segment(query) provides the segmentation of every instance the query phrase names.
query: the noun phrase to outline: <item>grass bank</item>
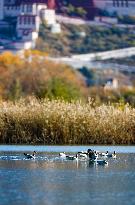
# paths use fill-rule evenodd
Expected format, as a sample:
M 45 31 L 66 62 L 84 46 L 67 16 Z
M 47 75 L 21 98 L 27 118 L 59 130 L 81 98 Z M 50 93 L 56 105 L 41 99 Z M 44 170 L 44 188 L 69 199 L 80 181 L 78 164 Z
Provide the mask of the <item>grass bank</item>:
M 134 109 L 127 105 L 116 105 L 118 106 L 107 105 L 95 106 L 91 100 L 87 103 L 75 102 L 68 103 L 63 101 L 57 100 L 50 101 L 46 99 L 47 100 L 42 101 L 38 101 L 34 98 L 29 100 L 21 100 L 15 103 L 7 102 L 0 102 L 0 143 L 9 144 L 54 144 L 52 145 L 59 144 L 135 144 L 135 109 Z

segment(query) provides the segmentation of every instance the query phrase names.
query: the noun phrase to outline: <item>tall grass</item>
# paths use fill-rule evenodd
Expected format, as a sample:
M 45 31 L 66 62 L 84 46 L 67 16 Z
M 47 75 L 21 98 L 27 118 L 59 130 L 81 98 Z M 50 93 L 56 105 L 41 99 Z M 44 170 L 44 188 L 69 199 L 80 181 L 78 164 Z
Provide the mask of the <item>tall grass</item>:
M 0 102 L 0 143 L 13 144 L 135 144 L 135 109 L 127 105 L 119 105 L 115 106 L 111 105 L 106 105 L 94 106 L 91 100 L 87 103 L 77 102 L 65 102 L 61 100 L 55 100 L 51 101 L 47 99 L 40 101 L 36 100 L 34 97 L 29 100 L 24 99 L 15 103 L 9 102 Z

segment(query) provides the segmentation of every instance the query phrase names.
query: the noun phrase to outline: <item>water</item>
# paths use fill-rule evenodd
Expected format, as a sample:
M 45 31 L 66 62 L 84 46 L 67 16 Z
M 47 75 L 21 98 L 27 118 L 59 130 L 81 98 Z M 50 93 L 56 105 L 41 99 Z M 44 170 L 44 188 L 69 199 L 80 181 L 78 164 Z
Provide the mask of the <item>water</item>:
M 86 204 L 95 205 L 135 205 L 135 147 L 124 146 L 112 147 L 101 146 L 92 147 L 93 149 L 105 151 L 117 151 L 117 159 L 107 159 L 109 165 L 105 166 L 88 163 L 90 161 L 67 161 L 58 157 L 58 152 L 65 151 L 73 153 L 82 150 L 87 150 L 88 147 L 84 146 L 12 146 L 0 146 L 0 205 L 73 205 L 88 205 Z M 35 160 L 28 160 L 24 158 L 23 153 L 25 150 L 30 152 L 34 150 L 39 151 Z

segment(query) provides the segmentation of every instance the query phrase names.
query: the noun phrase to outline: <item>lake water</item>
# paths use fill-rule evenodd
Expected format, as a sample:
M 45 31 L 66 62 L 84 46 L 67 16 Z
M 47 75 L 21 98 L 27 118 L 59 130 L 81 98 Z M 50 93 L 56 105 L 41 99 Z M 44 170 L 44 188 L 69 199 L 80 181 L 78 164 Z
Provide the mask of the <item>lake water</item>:
M 0 205 L 89 205 L 135 205 L 135 146 L 6 146 L 0 145 Z M 64 151 L 72 154 L 82 150 L 86 150 L 90 148 L 97 150 L 113 152 L 115 150 L 117 153 L 117 159 L 113 159 L 111 158 L 107 159 L 109 165 L 100 165 L 92 164 L 88 161 L 79 160 L 77 161 L 70 161 L 59 158 L 58 153 Z M 26 160 L 22 152 L 28 151 L 30 154 L 34 149 L 38 152 L 35 160 Z

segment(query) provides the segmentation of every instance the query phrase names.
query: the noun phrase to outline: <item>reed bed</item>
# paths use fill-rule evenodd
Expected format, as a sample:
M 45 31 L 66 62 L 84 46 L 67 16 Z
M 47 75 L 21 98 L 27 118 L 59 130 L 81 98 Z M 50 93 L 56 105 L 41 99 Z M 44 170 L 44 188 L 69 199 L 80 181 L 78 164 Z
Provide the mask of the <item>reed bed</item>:
M 23 99 L 15 103 L 9 102 L 0 102 L 0 144 L 48 144 L 52 145 L 59 144 L 135 144 L 135 109 L 130 107 L 129 105 L 120 106 L 106 105 L 94 106 L 91 100 L 89 102 L 85 103 L 77 101 L 78 102 L 65 102 L 61 100 L 53 100 L 51 101 L 47 99 L 40 101 L 34 98 L 29 100 Z

